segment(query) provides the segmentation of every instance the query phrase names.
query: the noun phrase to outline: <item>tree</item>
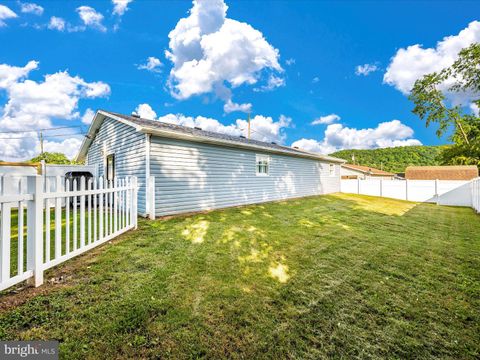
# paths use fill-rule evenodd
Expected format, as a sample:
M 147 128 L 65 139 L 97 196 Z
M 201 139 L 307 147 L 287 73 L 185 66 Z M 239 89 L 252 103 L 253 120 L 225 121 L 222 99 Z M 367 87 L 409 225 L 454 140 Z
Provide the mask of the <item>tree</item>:
M 66 157 L 63 153 L 55 152 L 52 153 L 48 152 L 44 152 L 44 153 L 36 157 L 32 158 L 29 162 L 35 163 L 39 163 L 41 160 L 45 160 L 46 163 L 53 164 L 71 164 L 75 163 L 73 162 Z
M 447 146 L 406 146 L 404 147 L 381 148 L 375 149 L 365 149 L 361 150 L 357 149 L 341 150 L 330 155 L 341 158 L 353 163 L 352 156 L 354 156 L 355 164 L 381 169 L 389 172 L 400 173 L 404 172 L 407 166 L 416 166 L 441 165 L 441 155 Z
M 451 66 L 440 71 L 425 75 L 416 81 L 409 98 L 415 105 L 413 112 L 426 122 L 427 127 L 433 123 L 438 123 L 438 128 L 436 132 L 439 137 L 445 134 L 453 126 L 453 132 L 449 139 L 455 144 L 444 150 L 441 156 L 443 164 L 474 164 L 480 166 L 480 118 L 474 114 L 465 112 L 466 104 L 457 99 L 466 99 L 477 98 L 472 101 L 472 105 L 477 107 L 477 112 L 480 105 L 480 43 L 475 43 L 469 47 L 461 50 L 457 59 Z M 455 102 L 450 99 L 450 94 L 455 94 Z

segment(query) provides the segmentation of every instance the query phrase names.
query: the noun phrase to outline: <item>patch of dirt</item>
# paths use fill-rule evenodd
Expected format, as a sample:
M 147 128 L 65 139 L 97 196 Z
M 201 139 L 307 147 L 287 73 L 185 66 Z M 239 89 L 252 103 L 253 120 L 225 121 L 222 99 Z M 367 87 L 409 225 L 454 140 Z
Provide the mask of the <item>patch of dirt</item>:
M 11 309 L 22 305 L 34 297 L 40 295 L 47 295 L 59 289 L 73 286 L 88 281 L 88 277 L 83 270 L 89 268 L 88 264 L 94 262 L 96 258 L 105 246 L 112 246 L 123 238 L 110 241 L 95 248 L 85 253 L 67 261 L 61 265 L 48 270 L 44 274 L 44 284 L 38 287 L 31 286 L 26 282 L 21 283 L 4 291 L 0 294 L 0 312 L 7 311 Z

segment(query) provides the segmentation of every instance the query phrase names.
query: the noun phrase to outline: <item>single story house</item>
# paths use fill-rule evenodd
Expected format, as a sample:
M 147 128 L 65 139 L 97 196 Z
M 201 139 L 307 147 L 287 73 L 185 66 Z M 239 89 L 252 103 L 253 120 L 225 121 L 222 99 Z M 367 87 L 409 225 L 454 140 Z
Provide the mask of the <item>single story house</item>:
M 76 159 L 98 167 L 98 174 L 109 179 L 114 177 L 137 176 L 139 186 L 138 211 L 142 216 L 151 215 L 150 207 L 154 207 L 156 216 L 184 213 L 298 197 L 331 193 L 340 191 L 340 166 L 345 160 L 270 143 L 223 134 L 141 118 L 136 115 L 129 116 L 101 110 L 96 113 Z M 150 177 L 154 177 L 154 194 L 148 184 Z
M 369 179 L 375 179 L 392 180 L 396 178 L 395 174 L 374 168 L 366 166 L 347 164 L 341 164 L 341 179 L 363 179 L 361 180 Z
M 479 171 L 477 166 L 473 165 L 456 165 L 454 166 L 411 166 L 407 167 L 405 175 L 406 179 L 411 180 L 471 180 L 479 176 Z

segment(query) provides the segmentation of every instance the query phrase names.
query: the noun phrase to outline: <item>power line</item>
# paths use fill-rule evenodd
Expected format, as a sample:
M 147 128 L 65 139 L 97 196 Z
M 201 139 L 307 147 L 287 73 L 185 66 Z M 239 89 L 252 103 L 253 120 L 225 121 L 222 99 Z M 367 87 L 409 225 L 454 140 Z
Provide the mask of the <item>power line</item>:
M 45 138 L 59 137 L 70 136 L 80 136 L 78 135 L 84 136 L 87 134 L 85 133 L 67 133 L 63 134 L 59 134 L 51 135 L 44 136 L 42 133 L 42 137 Z M 18 139 L 37 138 L 38 136 L 38 134 L 34 134 L 36 135 L 31 135 L 16 137 L 6 137 L 0 138 L 0 140 L 9 140 Z
M 262 133 L 261 131 L 255 130 L 253 128 L 249 129 L 253 132 L 257 133 L 265 137 L 270 140 L 274 139 L 274 135 Z M 247 129 L 245 129 L 240 129 L 240 131 L 243 131 Z
M 48 131 L 60 129 L 75 128 L 83 128 L 83 125 L 73 125 L 71 126 L 65 126 L 49 128 L 40 129 L 24 130 L 20 130 L 4 131 L 0 131 L 0 134 L 19 133 L 26 133 L 44 131 Z
M 86 133 L 68 133 L 63 134 L 57 134 L 53 135 L 43 136 L 45 138 L 57 137 L 70 136 L 84 136 L 88 134 Z

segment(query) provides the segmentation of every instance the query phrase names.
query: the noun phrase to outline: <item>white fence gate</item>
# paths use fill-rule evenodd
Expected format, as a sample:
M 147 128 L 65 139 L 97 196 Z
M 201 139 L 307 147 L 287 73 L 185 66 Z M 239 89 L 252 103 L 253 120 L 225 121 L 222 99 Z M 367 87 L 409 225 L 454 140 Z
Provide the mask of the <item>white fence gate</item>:
M 476 198 L 478 203 L 478 192 L 479 180 L 467 181 L 433 180 L 385 180 L 369 179 L 365 180 L 355 179 L 349 179 L 347 180 L 341 179 L 341 192 L 367 195 L 385 197 L 418 202 L 430 202 L 442 205 L 465 206 L 472 207 Z M 473 195 L 476 187 L 477 191 L 477 195 Z
M 52 186 L 52 179 L 44 179 L 40 176 L 31 176 L 18 180 L 11 177 L 3 177 L 1 181 L 0 214 L 0 291 L 28 279 L 33 279 L 32 283 L 36 286 L 43 284 L 43 272 L 48 269 L 89 250 L 137 226 L 137 181 L 135 177 L 110 181 L 80 178 L 79 183 L 57 176 Z

